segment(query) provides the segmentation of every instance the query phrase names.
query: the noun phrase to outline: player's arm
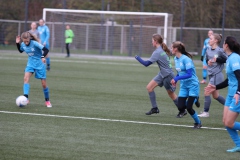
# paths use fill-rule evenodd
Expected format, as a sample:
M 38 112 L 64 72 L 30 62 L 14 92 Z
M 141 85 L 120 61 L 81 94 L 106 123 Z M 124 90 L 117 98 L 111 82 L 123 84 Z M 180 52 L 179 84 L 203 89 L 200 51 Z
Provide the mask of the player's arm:
M 236 94 L 240 95 L 240 70 L 235 70 L 234 73 L 238 82 L 238 88 L 236 92 Z
M 207 47 L 206 41 L 205 39 L 204 44 L 202 51 L 201 58 L 201 60 L 202 62 L 206 53 Z
M 216 90 L 218 90 L 224 88 L 228 86 L 228 79 L 227 77 L 224 81 L 217 85 L 216 86 Z
M 135 55 L 135 59 L 139 61 L 140 63 L 146 67 L 147 67 L 152 64 L 152 62 L 148 60 L 146 60 L 146 61 L 141 58 L 141 57 L 137 55 L 136 57 Z
M 43 53 L 41 57 L 41 58 L 45 58 L 49 51 L 46 47 L 43 47 L 42 49 Z
M 225 52 L 221 52 L 217 58 L 216 57 L 216 62 L 221 63 L 226 63 L 227 57 L 224 53 Z
M 191 77 L 192 77 L 192 68 L 188 69 L 187 69 L 185 74 L 180 76 L 177 74 L 177 75 L 174 79 L 174 80 L 176 84 L 178 80 L 187 79 Z
M 20 36 L 16 36 L 16 44 L 19 52 L 22 53 L 23 52 L 20 47 Z
M 48 41 L 50 37 L 50 32 L 48 27 L 46 25 L 46 36 L 44 41 L 45 45 Z

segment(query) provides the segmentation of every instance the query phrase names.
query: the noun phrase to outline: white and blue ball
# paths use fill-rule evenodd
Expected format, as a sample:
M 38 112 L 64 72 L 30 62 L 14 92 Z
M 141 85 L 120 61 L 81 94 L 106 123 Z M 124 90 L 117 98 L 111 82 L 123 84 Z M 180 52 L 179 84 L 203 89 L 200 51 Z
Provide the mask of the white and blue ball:
M 28 99 L 24 96 L 22 95 L 16 98 L 16 105 L 19 107 L 23 107 L 27 105 L 28 103 Z

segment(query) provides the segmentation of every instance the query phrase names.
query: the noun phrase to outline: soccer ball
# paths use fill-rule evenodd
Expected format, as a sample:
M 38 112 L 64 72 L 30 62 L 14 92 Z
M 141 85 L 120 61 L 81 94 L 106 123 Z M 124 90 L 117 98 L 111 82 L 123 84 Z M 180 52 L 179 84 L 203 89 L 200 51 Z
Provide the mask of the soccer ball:
M 28 99 L 24 96 L 22 95 L 16 98 L 16 105 L 19 107 L 23 107 L 27 105 L 28 103 Z

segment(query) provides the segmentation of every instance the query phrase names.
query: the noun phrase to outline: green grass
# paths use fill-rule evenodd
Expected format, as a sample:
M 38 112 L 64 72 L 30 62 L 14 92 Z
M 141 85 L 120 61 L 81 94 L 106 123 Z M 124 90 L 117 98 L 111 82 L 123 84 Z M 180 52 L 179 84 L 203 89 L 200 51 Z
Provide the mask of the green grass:
M 187 127 L 193 125 L 193 120 L 189 115 L 180 119 L 175 118 L 177 110 L 173 103 L 167 95 L 164 88 L 157 88 L 155 89 L 160 110 L 160 114 L 147 117 L 144 113 L 150 109 L 150 104 L 147 92 L 145 88 L 147 84 L 157 73 L 158 69 L 155 65 L 145 68 L 139 64 L 134 60 L 101 60 L 94 58 L 90 58 L 72 57 L 68 59 L 52 55 L 51 62 L 52 69 L 47 76 L 47 82 L 50 89 L 50 97 L 53 108 L 48 108 L 44 107 L 44 99 L 40 81 L 32 77 L 30 80 L 30 104 L 24 108 L 18 108 L 15 104 L 16 97 L 22 94 L 23 74 L 27 59 L 25 54 L 13 54 L 7 53 L 0 53 L 0 93 L 1 97 L 0 114 L 0 159 L 42 159 L 61 160 L 65 159 L 102 160 L 122 160 L 126 159 L 147 160 L 153 160 L 157 159 L 166 160 L 191 160 L 196 159 L 203 160 L 232 160 L 239 159 L 240 153 L 226 153 L 226 149 L 233 147 L 234 145 L 226 131 L 217 128 L 224 128 L 221 121 L 223 106 L 213 99 L 210 112 L 210 117 L 201 119 L 204 127 L 210 127 L 197 130 Z M 201 93 L 200 97 L 201 107 L 199 108 L 193 107 L 198 112 L 202 111 L 204 102 L 203 95 L 204 85 L 201 85 Z M 196 61 L 197 72 L 200 80 L 201 76 L 201 63 Z M 219 92 L 226 97 L 226 89 Z M 163 124 L 174 124 L 180 126 L 166 125 Z

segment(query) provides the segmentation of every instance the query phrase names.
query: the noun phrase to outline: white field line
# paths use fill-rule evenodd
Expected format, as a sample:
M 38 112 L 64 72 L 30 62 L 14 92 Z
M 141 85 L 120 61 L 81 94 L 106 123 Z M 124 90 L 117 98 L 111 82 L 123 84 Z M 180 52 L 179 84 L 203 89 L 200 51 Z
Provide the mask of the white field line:
M 50 117 L 59 118 L 79 119 L 86 120 L 94 120 L 98 121 L 115 122 L 129 123 L 138 124 L 152 125 L 165 126 L 182 127 L 190 128 L 193 128 L 193 126 L 185 125 L 172 124 L 156 123 L 152 122 L 134 121 L 123 120 L 113 119 L 96 118 L 86 117 L 69 116 L 57 115 L 46 114 L 32 113 L 16 112 L 4 111 L 0 111 L 0 113 L 9 114 L 25 115 L 34 116 Z M 227 129 L 221 128 L 203 127 L 202 127 L 203 129 L 216 130 L 225 130 Z
M 112 62 L 108 62 L 96 61 L 80 60 L 61 60 L 53 59 L 52 57 L 51 61 L 55 62 L 68 63 L 78 63 L 93 64 L 97 64 L 112 65 L 116 65 L 131 66 L 142 66 L 141 64 L 137 62 L 137 61 L 130 64 L 131 63 L 126 63 Z M 24 61 L 28 60 L 26 58 L 8 57 L 0 57 L 0 59 L 13 60 L 26 60 Z M 202 69 L 202 67 L 194 67 L 197 69 Z M 159 67 L 156 65 L 152 65 L 152 67 Z

